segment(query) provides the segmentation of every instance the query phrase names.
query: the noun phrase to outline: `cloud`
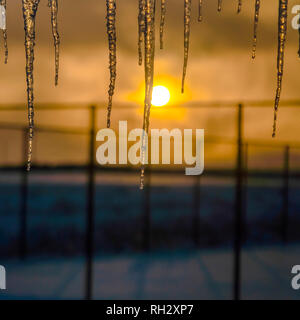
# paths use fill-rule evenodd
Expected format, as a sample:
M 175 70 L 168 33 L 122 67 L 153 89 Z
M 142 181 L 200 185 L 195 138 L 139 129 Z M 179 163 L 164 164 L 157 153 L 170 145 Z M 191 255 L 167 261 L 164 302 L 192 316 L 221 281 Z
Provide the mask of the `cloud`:
M 191 33 L 191 43 L 187 79 L 187 86 L 192 93 L 190 97 L 190 101 L 207 100 L 233 100 L 274 99 L 276 81 L 277 19 L 278 7 L 276 1 L 262 1 L 258 35 L 257 58 L 255 62 L 251 60 L 254 8 L 254 0 L 243 2 L 242 14 L 236 15 L 237 1 L 231 0 L 224 0 L 222 13 L 217 13 L 217 1 L 204 0 L 203 14 L 204 18 L 203 22 L 197 23 L 197 1 L 193 1 Z M 105 1 L 93 0 L 67 0 L 59 1 L 59 30 L 61 37 L 61 64 L 59 86 L 54 88 L 54 52 L 47 1 L 41 0 L 36 23 L 35 71 L 35 102 L 73 102 L 87 104 L 96 101 L 106 101 L 108 85 L 108 58 L 105 13 L 106 15 Z M 115 101 L 124 103 L 129 94 L 136 91 L 144 79 L 143 68 L 137 65 L 137 0 L 119 0 L 117 10 L 118 71 Z M 26 103 L 24 35 L 21 1 L 8 1 L 8 12 L 9 62 L 7 66 L 0 64 L 0 72 L 1 104 L 10 103 Z M 169 0 L 167 4 L 167 10 L 165 36 L 165 48 L 162 52 L 157 45 L 155 77 L 157 79 L 166 74 L 180 80 L 183 60 L 183 0 Z M 290 0 L 289 25 L 282 98 L 287 99 L 299 97 L 299 85 L 298 32 L 290 28 L 291 9 L 298 1 Z M 260 120 L 261 131 L 257 129 L 258 125 L 255 116 L 249 116 L 250 133 L 254 136 L 256 131 L 269 137 L 269 129 L 272 119 L 272 106 Z M 284 137 L 289 139 L 294 137 L 297 129 L 295 110 L 279 119 L 282 128 L 286 129 Z M 233 117 L 224 113 L 219 122 L 213 121 L 209 113 L 202 114 L 204 126 L 228 132 L 233 125 L 223 120 Z M 64 125 L 65 119 L 37 113 L 37 124 L 53 124 L 53 120 Z M 141 126 L 141 115 L 125 112 L 112 114 L 115 120 L 122 116 Z M 3 120 L 26 122 L 26 112 L 21 116 L 14 113 L 2 115 Z M 194 113 L 188 112 L 182 121 L 192 127 L 200 125 Z M 81 116 L 68 116 L 68 125 L 86 125 Z M 155 114 L 151 123 L 168 126 L 167 120 L 155 119 Z M 157 10 L 157 26 L 159 22 L 159 10 Z

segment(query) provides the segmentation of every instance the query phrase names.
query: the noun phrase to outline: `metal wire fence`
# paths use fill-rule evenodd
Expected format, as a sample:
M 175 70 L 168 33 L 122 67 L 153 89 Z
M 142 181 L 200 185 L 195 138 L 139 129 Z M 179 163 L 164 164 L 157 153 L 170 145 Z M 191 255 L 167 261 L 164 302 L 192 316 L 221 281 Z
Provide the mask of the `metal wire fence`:
M 292 150 L 300 150 L 300 143 L 284 142 L 271 144 L 267 141 L 259 140 L 244 140 L 244 108 L 267 107 L 272 106 L 272 101 L 248 101 L 243 103 L 229 102 L 197 103 L 189 104 L 188 108 L 232 108 L 236 110 L 235 121 L 235 127 L 236 137 L 232 139 L 209 136 L 205 137 L 205 145 L 212 145 L 221 143 L 234 147 L 236 151 L 234 168 L 210 168 L 205 170 L 204 177 L 225 178 L 231 178 L 234 182 L 233 254 L 234 259 L 233 280 L 233 297 L 239 300 L 241 287 L 241 250 L 248 234 L 245 221 L 247 216 L 248 186 L 249 180 L 253 178 L 264 178 L 281 180 L 282 184 L 281 199 L 282 204 L 279 233 L 283 244 L 289 241 L 288 229 L 289 223 L 290 183 L 291 179 L 299 179 L 300 172 L 296 170 L 291 170 L 290 162 Z M 85 233 L 85 244 L 86 270 L 85 293 L 86 299 L 92 299 L 93 268 L 95 225 L 95 198 L 96 176 L 98 172 L 138 174 L 138 170 L 127 167 L 100 167 L 95 164 L 95 137 L 97 129 L 96 116 L 97 110 L 105 109 L 105 104 L 100 104 L 88 106 L 76 105 L 45 104 L 37 106 L 37 110 L 53 111 L 58 110 L 84 110 L 89 112 L 89 122 L 85 128 L 37 126 L 35 130 L 37 134 L 42 133 L 82 136 L 88 140 L 87 164 L 71 164 L 57 165 L 34 163 L 31 172 L 72 172 L 77 171 L 86 172 L 87 184 L 86 188 Z M 20 259 L 25 259 L 30 253 L 28 249 L 28 222 L 29 176 L 25 169 L 27 146 L 27 128 L 22 124 L 7 122 L 0 122 L 0 130 L 10 130 L 22 133 L 23 161 L 17 165 L 4 165 L 0 168 L 0 172 L 19 172 L 21 178 L 19 191 L 20 195 L 18 249 Z M 173 169 L 157 169 L 148 167 L 146 187 L 142 194 L 142 212 L 143 218 L 142 229 L 141 250 L 148 252 L 152 249 L 151 207 L 152 179 L 158 175 L 177 175 L 183 172 Z M 282 153 L 283 165 L 281 170 L 263 169 L 265 170 L 249 169 L 248 163 L 249 149 L 255 147 L 262 147 L 273 148 Z M 200 248 L 200 222 L 201 202 L 204 201 L 201 196 L 201 177 L 196 177 L 193 181 L 192 225 L 190 232 L 195 247 Z M 24 105 L 11 105 L 7 106 L 0 106 L 0 111 L 10 112 L 25 111 Z M 300 107 L 300 101 L 283 101 L 280 106 L 293 107 Z M 116 105 L 124 111 L 135 107 L 130 105 Z

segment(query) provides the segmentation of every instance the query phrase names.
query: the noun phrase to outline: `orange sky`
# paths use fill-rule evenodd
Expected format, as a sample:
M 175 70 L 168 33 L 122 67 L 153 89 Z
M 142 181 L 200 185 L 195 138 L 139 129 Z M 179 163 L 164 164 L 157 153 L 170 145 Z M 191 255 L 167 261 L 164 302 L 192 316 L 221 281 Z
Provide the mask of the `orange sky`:
M 235 131 L 233 110 L 185 110 L 184 106 L 191 102 L 202 100 L 242 100 L 273 99 L 276 85 L 277 1 L 262 1 L 258 38 L 257 61 L 251 61 L 251 50 L 253 26 L 254 0 L 244 1 L 242 14 L 236 15 L 237 1 L 231 0 L 223 0 L 223 13 L 217 13 L 217 1 L 205 0 L 203 10 L 204 20 L 201 24 L 197 22 L 197 1 L 193 1 L 193 10 L 190 55 L 186 82 L 187 94 L 180 97 L 180 83 L 183 59 L 183 0 L 168 0 L 167 10 L 164 51 L 156 49 L 155 83 L 169 85 L 174 102 L 180 102 L 183 107 L 182 111 L 152 111 L 152 127 L 174 127 L 205 128 L 210 135 L 226 136 L 233 137 Z M 108 63 L 107 40 L 105 30 L 105 1 L 93 0 L 60 0 L 59 29 L 61 36 L 61 65 L 59 86 L 54 88 L 54 54 L 50 23 L 49 11 L 46 0 L 41 0 L 37 20 L 35 72 L 35 102 L 73 102 L 87 104 L 96 101 L 106 101 L 108 81 Z M 137 0 L 119 0 L 117 22 L 118 44 L 118 74 L 115 98 L 115 103 L 128 103 L 141 94 L 144 76 L 142 67 L 137 65 Z M 0 104 L 26 102 L 25 73 L 24 34 L 21 7 L 21 1 L 8 0 L 9 65 L 0 64 Z M 297 56 L 298 44 L 298 33 L 290 27 L 291 8 L 300 1 L 290 0 L 290 15 L 282 99 L 299 99 L 299 75 L 300 61 Z M 246 111 L 246 137 L 270 140 L 273 112 L 271 108 L 261 110 L 257 109 Z M 83 114 L 76 112 L 42 112 L 36 114 L 36 125 L 54 125 L 85 126 L 88 118 Z M 279 116 L 278 140 L 300 141 L 298 122 L 300 111 L 293 109 L 281 109 Z M 76 142 L 68 137 L 61 145 L 53 140 L 59 151 L 51 147 L 49 139 L 42 140 L 42 145 L 47 144 L 47 153 L 55 153 L 58 158 L 64 158 L 63 154 L 59 156 L 68 146 L 70 154 L 79 155 L 75 150 Z M 113 126 L 120 120 L 129 120 L 132 126 L 141 126 L 142 114 L 135 110 L 126 110 L 122 112 L 115 110 L 113 114 Z M 6 137 L 17 135 L 3 131 L 1 142 L 1 158 L 10 159 L 15 155 L 15 146 L 8 145 Z M 7 121 L 26 123 L 26 113 L 2 112 L 2 122 Z M 99 118 L 99 126 L 105 125 L 104 112 Z

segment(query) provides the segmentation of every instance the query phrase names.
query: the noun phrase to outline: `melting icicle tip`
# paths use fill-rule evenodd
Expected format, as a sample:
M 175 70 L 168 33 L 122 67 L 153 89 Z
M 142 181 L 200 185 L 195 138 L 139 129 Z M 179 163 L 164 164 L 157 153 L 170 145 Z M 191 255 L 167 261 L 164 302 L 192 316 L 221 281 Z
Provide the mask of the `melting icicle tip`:
M 7 4 L 6 0 L 1 0 L 0 3 L 0 28 L 2 31 L 3 40 L 4 46 L 4 63 L 7 64 L 8 60 L 8 50 L 7 35 L 6 16 L 6 10 Z
M 238 0 L 238 6 L 237 13 L 238 15 L 241 11 L 242 7 L 242 0 Z
M 288 0 L 279 0 L 278 26 L 278 43 L 277 66 L 277 85 L 275 101 L 274 108 L 274 112 L 273 131 L 272 135 L 273 139 L 276 135 L 277 119 L 278 110 L 282 88 L 282 84 L 284 65 L 284 59 L 285 45 L 287 33 Z
M 48 0 L 48 5 L 51 10 L 51 20 L 52 32 L 54 41 L 55 55 L 55 86 L 59 85 L 58 84 L 59 70 L 59 65 L 60 45 L 60 37 L 58 31 L 58 0 Z
M 144 109 L 143 130 L 141 153 L 141 164 L 140 185 L 140 189 L 144 189 L 145 168 L 148 142 L 148 136 L 150 116 L 151 105 L 153 85 L 154 69 L 155 42 L 155 0 L 146 0 L 145 5 L 145 28 L 144 32 L 145 64 L 145 96 Z
M 189 53 L 190 37 L 190 33 L 191 13 L 191 0 L 184 0 L 184 61 L 183 68 L 182 81 L 182 85 L 181 92 L 184 93 L 185 80 L 186 76 L 188 60 Z
M 116 66 L 117 62 L 116 53 L 116 0 L 106 0 L 107 8 L 107 17 L 106 15 L 107 22 L 106 27 L 107 25 L 107 30 L 109 50 L 109 61 L 110 81 L 108 93 L 109 97 L 107 112 L 107 126 L 109 129 L 111 122 L 111 118 L 112 102 L 115 89 L 116 75 Z
M 221 12 L 222 8 L 222 0 L 218 0 L 218 12 Z
M 164 47 L 164 29 L 165 22 L 166 10 L 166 0 L 161 0 L 161 12 L 160 29 L 160 49 L 163 49 Z
M 255 0 L 255 6 L 254 23 L 254 31 L 253 38 L 252 55 L 252 59 L 255 59 L 256 57 L 257 40 L 258 26 L 259 19 L 260 5 L 260 0 Z
M 33 79 L 34 57 L 35 35 L 35 23 L 36 15 L 38 7 L 40 0 L 22 0 L 22 6 L 24 23 L 25 37 L 26 66 L 27 99 L 28 114 L 29 130 L 28 151 L 27 166 L 27 171 L 30 171 L 32 158 L 33 139 L 34 131 L 34 96 Z
M 198 22 L 202 22 L 203 18 L 202 13 L 203 4 L 203 0 L 199 0 L 198 5 Z

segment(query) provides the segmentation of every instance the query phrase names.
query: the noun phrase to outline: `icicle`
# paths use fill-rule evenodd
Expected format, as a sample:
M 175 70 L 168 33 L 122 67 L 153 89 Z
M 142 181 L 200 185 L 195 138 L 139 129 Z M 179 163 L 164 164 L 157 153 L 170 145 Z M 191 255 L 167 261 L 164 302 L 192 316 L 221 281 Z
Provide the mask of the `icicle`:
M 2 29 L 3 39 L 4 44 L 5 56 L 4 63 L 7 64 L 8 58 L 8 53 L 7 36 L 6 19 L 6 0 L 1 0 L 0 3 L 0 9 L 1 7 L 0 14 L 0 28 Z
M 110 127 L 111 118 L 112 102 L 113 97 L 115 88 L 116 76 L 116 65 L 117 61 L 116 56 L 116 0 L 106 0 L 107 10 L 107 30 L 109 49 L 109 60 L 110 80 L 109 89 L 108 91 L 109 97 L 107 113 L 107 127 Z
M 189 50 L 190 32 L 191 12 L 191 0 L 184 0 L 184 62 L 182 80 L 182 87 L 181 92 L 184 93 L 184 87 L 186 74 L 188 59 Z
M 298 55 L 300 59 L 300 17 L 299 19 L 299 23 L 298 21 L 299 25 L 298 31 L 299 35 L 299 46 Z
M 218 0 L 218 12 L 221 12 L 222 6 L 222 0 Z
M 252 59 L 255 59 L 256 55 L 257 39 L 258 24 L 259 20 L 260 2 L 260 0 L 256 0 L 255 3 L 255 9 L 254 26 L 254 33 L 253 40 L 252 55 Z
M 143 53 L 142 50 L 143 42 L 143 38 L 145 30 L 145 0 L 139 0 L 139 5 L 138 24 L 138 51 L 139 61 L 139 65 L 142 65 L 142 57 Z
M 237 13 L 239 14 L 241 12 L 242 6 L 242 0 L 238 0 L 238 6 Z
M 52 32 L 54 40 L 55 52 L 55 83 L 56 87 L 58 83 L 59 65 L 59 53 L 60 39 L 58 31 L 57 23 L 58 19 L 57 14 L 58 16 L 58 0 L 48 0 L 48 5 L 51 10 L 51 18 Z
M 203 0 L 199 0 L 198 7 L 198 20 L 200 23 L 203 19 L 202 12 Z
M 27 170 L 29 171 L 31 166 L 32 152 L 33 139 L 34 129 L 34 105 L 33 82 L 33 75 L 34 57 L 35 35 L 35 22 L 36 14 L 40 0 L 22 0 L 23 16 L 24 20 L 25 38 L 26 64 L 26 70 L 27 92 L 28 110 L 29 132 L 28 154 L 27 165 Z
M 142 162 L 141 170 L 140 185 L 140 189 L 144 189 L 144 178 L 145 168 L 146 156 L 148 141 L 147 136 L 149 129 L 149 122 L 151 105 L 153 85 L 154 67 L 155 41 L 155 0 L 146 0 L 145 5 L 145 30 L 144 34 L 145 50 L 145 95 L 144 112 L 143 127 L 144 133 L 142 138 L 141 157 L 141 164 Z
M 280 99 L 281 91 L 282 87 L 282 83 L 284 64 L 284 54 L 285 46 L 287 31 L 287 16 L 288 4 L 288 0 L 279 0 L 279 6 L 278 29 L 278 46 L 277 69 L 277 85 L 275 101 L 274 110 L 273 135 L 272 133 L 273 138 L 275 137 L 276 133 L 277 116 Z
M 160 49 L 163 49 L 164 45 L 163 41 L 164 29 L 165 22 L 166 8 L 166 0 L 161 0 L 161 12 L 160 29 Z

